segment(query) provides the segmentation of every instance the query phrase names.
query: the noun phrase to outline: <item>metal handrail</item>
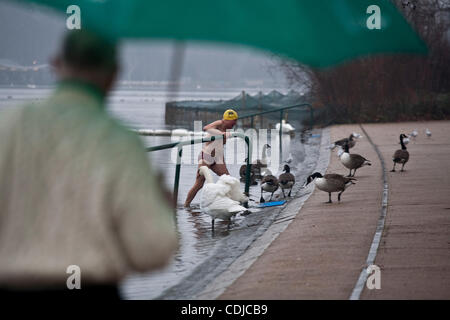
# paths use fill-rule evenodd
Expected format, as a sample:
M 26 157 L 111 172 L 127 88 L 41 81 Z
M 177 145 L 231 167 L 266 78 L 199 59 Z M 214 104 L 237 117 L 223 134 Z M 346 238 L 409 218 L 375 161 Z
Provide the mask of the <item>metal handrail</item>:
M 201 138 L 188 140 L 150 147 L 146 148 L 146 152 L 151 152 L 160 150 L 169 149 L 176 147 L 178 148 L 177 153 L 177 157 L 175 177 L 174 188 L 174 195 L 175 207 L 177 204 L 178 192 L 180 175 L 181 167 L 181 161 L 183 149 L 183 146 L 195 144 L 199 143 L 210 142 L 217 140 L 223 139 L 223 135 L 214 136 Z M 232 132 L 230 137 L 236 137 L 244 139 L 247 145 L 246 175 L 245 180 L 245 192 L 247 196 L 249 195 L 250 179 L 251 164 L 252 146 L 252 142 L 249 137 L 242 133 L 236 132 Z M 244 207 L 248 207 L 248 203 L 244 203 Z
M 280 164 L 282 161 L 282 123 L 284 110 L 289 109 L 301 107 L 308 107 L 310 111 L 310 123 L 311 129 L 313 128 L 314 124 L 314 117 L 313 110 L 312 106 L 308 103 L 302 103 L 304 104 L 299 104 L 291 106 L 283 107 L 271 110 L 254 113 L 249 114 L 238 117 L 240 119 L 252 117 L 251 122 L 252 122 L 251 126 L 253 127 L 253 119 L 255 116 L 274 112 L 280 112 L 280 118 L 279 139 L 279 152 Z

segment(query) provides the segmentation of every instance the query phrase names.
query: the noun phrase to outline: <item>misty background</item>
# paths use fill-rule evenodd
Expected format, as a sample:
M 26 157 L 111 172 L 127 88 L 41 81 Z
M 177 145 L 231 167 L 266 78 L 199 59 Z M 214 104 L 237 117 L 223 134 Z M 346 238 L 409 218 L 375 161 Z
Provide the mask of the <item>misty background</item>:
M 63 35 L 66 30 L 66 19 L 69 15 L 60 14 L 50 9 L 38 5 L 8 2 L 0 2 L 0 85 L 4 86 L 27 85 L 48 85 L 53 83 L 55 79 L 48 64 L 50 59 L 57 51 Z M 184 53 L 182 61 L 182 71 L 177 76 L 181 87 L 199 89 L 233 87 L 274 88 L 287 88 L 288 84 L 285 78 L 283 71 L 278 68 L 278 58 L 268 53 L 240 46 L 208 43 L 190 42 L 184 44 Z M 120 56 L 122 65 L 119 83 L 132 85 L 138 83 L 153 86 L 162 86 L 172 79 L 171 71 L 176 44 L 174 41 L 156 41 L 148 39 L 146 40 L 128 40 L 121 45 Z M 80 18 L 83 24 L 83 12 Z

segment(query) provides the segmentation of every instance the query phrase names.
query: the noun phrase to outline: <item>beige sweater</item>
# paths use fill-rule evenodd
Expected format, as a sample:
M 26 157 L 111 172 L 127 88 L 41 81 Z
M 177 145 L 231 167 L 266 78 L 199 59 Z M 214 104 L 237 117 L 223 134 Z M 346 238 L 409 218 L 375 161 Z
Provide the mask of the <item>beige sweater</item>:
M 81 270 L 81 285 L 97 283 L 102 284 L 116 283 L 130 271 L 147 271 L 164 265 L 176 248 L 177 243 L 173 213 L 164 200 L 150 168 L 148 157 L 139 138 L 107 115 L 103 108 L 101 99 L 95 91 L 82 84 L 66 83 L 61 85 L 53 97 L 37 106 L 16 107 L 0 113 L 0 287 L 66 286 L 67 275 L 66 270 L 69 265 L 78 265 Z

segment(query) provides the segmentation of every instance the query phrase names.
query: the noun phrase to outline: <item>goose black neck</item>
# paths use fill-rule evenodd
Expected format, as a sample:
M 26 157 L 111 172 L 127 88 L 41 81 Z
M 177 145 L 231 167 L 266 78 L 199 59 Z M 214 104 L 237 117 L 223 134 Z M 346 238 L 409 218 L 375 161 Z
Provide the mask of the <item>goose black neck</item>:
M 402 150 L 406 150 L 407 149 L 403 141 L 403 136 L 400 136 L 400 140 L 401 148 Z
M 344 147 L 344 152 L 349 153 L 349 148 L 348 144 L 345 144 Z

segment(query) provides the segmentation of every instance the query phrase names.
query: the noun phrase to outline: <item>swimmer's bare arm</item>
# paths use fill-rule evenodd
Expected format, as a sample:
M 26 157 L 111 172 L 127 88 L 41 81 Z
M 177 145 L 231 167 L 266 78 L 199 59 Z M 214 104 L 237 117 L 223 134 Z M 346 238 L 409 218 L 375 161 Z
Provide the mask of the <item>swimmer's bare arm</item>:
M 220 135 L 225 134 L 224 138 L 227 138 L 231 136 L 231 133 L 227 132 L 221 130 L 222 128 L 223 123 L 222 120 L 217 120 L 212 123 L 205 126 L 204 126 L 203 130 L 207 132 L 211 135 Z
M 222 120 L 217 120 L 205 126 L 204 126 L 203 130 L 207 132 L 212 135 L 219 135 L 225 133 L 219 129 L 222 125 Z

